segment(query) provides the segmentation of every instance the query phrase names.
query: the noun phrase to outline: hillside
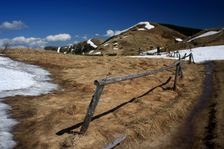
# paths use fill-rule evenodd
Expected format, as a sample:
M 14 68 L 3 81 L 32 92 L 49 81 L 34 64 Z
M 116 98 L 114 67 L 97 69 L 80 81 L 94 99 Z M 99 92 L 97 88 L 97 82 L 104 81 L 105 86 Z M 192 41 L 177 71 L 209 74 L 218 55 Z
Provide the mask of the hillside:
M 169 46 L 179 42 L 185 39 L 187 37 L 186 36 L 176 31 L 164 26 L 160 25 L 156 23 L 142 22 L 139 23 L 127 29 L 120 32 L 119 34 L 112 37 L 107 40 L 101 45 L 96 50 L 102 52 L 103 55 L 137 55 L 142 52 L 154 49 L 158 47 L 160 47 L 160 48 Z
M 184 49 L 200 47 L 208 46 L 223 45 L 224 45 L 224 30 L 222 29 L 206 29 L 208 30 L 204 30 L 196 34 L 191 37 L 189 37 L 183 41 L 178 43 L 177 44 L 166 47 L 166 51 L 171 51 Z
M 193 28 L 189 27 L 185 27 L 176 25 L 168 24 L 160 23 L 160 25 L 162 25 L 177 31 L 187 36 L 192 36 L 200 32 L 201 31 L 203 30 L 201 29 Z
M 111 56 L 120 55 L 127 56 L 135 55 L 139 55 L 146 51 L 154 50 L 159 48 L 163 51 L 172 51 L 193 48 L 208 46 L 223 45 L 224 43 L 224 30 L 216 28 L 214 29 L 208 29 L 204 30 L 185 27 L 167 24 L 162 24 L 145 22 L 141 22 L 121 31 L 117 31 L 115 35 L 109 38 L 104 41 L 100 39 L 90 39 L 76 44 L 58 47 L 54 47 L 50 46 L 45 48 L 45 50 L 51 50 L 56 51 L 59 53 L 69 54 L 88 55 L 107 55 Z
M 57 51 L 59 53 L 70 54 L 68 53 L 75 54 L 87 54 L 93 50 L 95 50 L 102 42 L 103 44 L 103 40 L 94 38 L 92 39 L 90 39 L 76 44 L 58 47 L 56 46 L 50 46 L 43 48 L 46 50 Z
M 172 135 L 176 129 L 187 116 L 200 94 L 201 90 L 203 71 L 203 66 L 199 65 L 185 65 L 184 70 L 184 78 L 179 80 L 177 86 L 177 91 L 175 92 L 169 89 L 173 84 L 175 69 L 169 71 L 146 77 L 123 82 L 106 86 L 97 107 L 94 115 L 99 117 L 91 122 L 88 132 L 84 135 L 77 135 L 73 134 L 80 129 L 76 128 L 72 134 L 66 134 L 59 136 L 55 134 L 61 130 L 75 125 L 83 121 L 88 106 L 95 89 L 93 82 L 96 79 L 113 76 L 121 76 L 133 73 L 138 73 L 147 70 L 157 69 L 173 63 L 173 60 L 155 59 L 139 59 L 127 57 L 89 57 L 60 54 L 50 51 L 21 49 L 19 50 L 11 50 L 6 54 L 15 60 L 37 65 L 46 69 L 51 73 L 52 81 L 62 88 L 47 95 L 25 97 L 21 96 L 12 97 L 6 102 L 12 106 L 11 112 L 13 117 L 19 120 L 19 124 L 13 129 L 14 137 L 18 143 L 16 149 L 22 149 L 27 148 L 62 149 L 67 148 L 88 149 L 92 148 L 101 149 L 121 135 L 127 135 L 126 139 L 118 148 L 126 149 L 132 147 L 133 149 L 138 148 L 159 148 L 169 142 Z M 166 86 L 157 88 L 148 94 L 133 102 L 124 105 L 126 102 L 154 88 L 167 80 L 172 75 L 171 81 Z M 120 108 L 103 116 L 102 114 L 121 105 L 123 104 Z

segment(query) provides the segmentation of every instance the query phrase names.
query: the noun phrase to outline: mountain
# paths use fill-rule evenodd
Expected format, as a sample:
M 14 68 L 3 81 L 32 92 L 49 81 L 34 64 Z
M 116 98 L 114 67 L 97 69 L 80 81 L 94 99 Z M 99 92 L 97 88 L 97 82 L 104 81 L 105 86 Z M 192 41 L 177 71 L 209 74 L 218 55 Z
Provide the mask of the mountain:
M 92 52 L 97 49 L 98 46 L 103 43 L 103 40 L 94 38 L 92 39 L 91 39 L 75 44 L 72 45 L 72 44 L 65 46 L 58 47 L 56 46 L 49 46 L 44 48 L 45 50 L 49 50 L 56 51 L 59 53 L 69 54 L 67 53 L 76 54 L 87 54 Z
M 179 42 L 187 38 L 188 37 L 174 30 L 162 25 L 156 23 L 142 22 L 141 22 L 129 28 L 122 31 L 121 31 L 116 35 L 112 37 L 107 40 L 97 48 L 97 52 L 102 52 L 103 55 L 139 55 L 139 53 L 157 48 L 158 47 L 162 48 Z
M 181 42 L 177 43 L 177 44 L 166 47 L 166 51 L 171 51 L 184 49 L 200 47 L 209 46 L 220 45 L 224 45 L 224 29 L 206 29 L 194 35 L 189 37 Z
M 58 47 L 54 47 L 50 46 L 45 48 L 45 50 L 51 50 L 66 54 L 69 53 L 73 54 L 96 55 L 111 55 L 109 56 L 117 55 L 121 55 L 125 56 L 130 55 L 138 55 L 146 51 L 154 50 L 159 48 L 162 51 L 170 51 L 186 49 L 206 46 L 219 45 L 224 45 L 224 29 L 208 29 L 204 30 L 185 27 L 167 24 L 162 24 L 146 22 L 141 22 L 121 31 L 116 31 L 114 36 L 111 37 L 104 41 L 99 39 L 91 39 L 75 44 L 66 46 Z
M 102 52 L 103 55 L 138 55 L 142 52 L 154 49 L 158 47 L 163 48 L 181 41 L 188 37 L 174 30 L 170 29 L 169 28 L 156 23 L 142 22 L 139 23 L 129 28 L 122 31 L 116 35 L 112 37 L 107 40 L 97 48 L 97 52 L 98 51 Z
M 192 36 L 202 31 L 202 29 L 193 28 L 180 26 L 177 25 L 167 24 L 160 23 L 160 25 L 162 25 L 174 30 L 175 30 L 187 36 Z

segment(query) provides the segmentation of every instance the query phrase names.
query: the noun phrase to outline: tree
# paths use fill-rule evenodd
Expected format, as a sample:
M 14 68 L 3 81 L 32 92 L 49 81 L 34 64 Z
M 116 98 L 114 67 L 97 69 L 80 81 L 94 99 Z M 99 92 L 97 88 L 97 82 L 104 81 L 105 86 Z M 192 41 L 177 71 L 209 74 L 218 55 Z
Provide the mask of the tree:
M 2 53 L 5 53 L 10 47 L 11 46 L 14 44 L 10 41 L 8 40 L 6 41 L 4 41 L 2 45 L 3 48 Z

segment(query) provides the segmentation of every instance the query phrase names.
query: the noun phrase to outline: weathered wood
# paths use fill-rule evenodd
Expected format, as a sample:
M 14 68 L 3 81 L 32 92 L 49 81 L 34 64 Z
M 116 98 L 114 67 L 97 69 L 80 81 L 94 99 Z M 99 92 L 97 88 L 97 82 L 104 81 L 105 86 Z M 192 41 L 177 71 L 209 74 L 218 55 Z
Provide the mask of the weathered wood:
M 189 54 L 189 62 L 187 63 L 191 64 L 192 58 L 192 54 Z
M 142 73 L 132 74 L 125 76 L 114 77 L 106 78 L 100 80 L 96 80 L 94 81 L 95 85 L 105 85 L 114 83 L 128 80 L 142 77 L 149 75 L 156 74 L 160 72 L 166 71 L 174 67 L 178 64 L 180 64 L 180 61 L 178 61 L 174 64 L 172 64 L 165 67 L 163 67 L 159 69 L 146 71 Z
M 180 67 L 180 63 L 179 62 L 176 66 L 175 77 L 174 79 L 173 90 L 176 90 L 177 78 L 179 74 Z
M 184 63 L 180 60 L 173 64 L 169 65 L 165 67 L 163 67 L 159 69 L 146 71 L 142 73 L 132 74 L 125 76 L 114 77 L 101 79 L 102 80 L 95 80 L 94 83 L 97 87 L 96 86 L 96 90 L 89 105 L 84 121 L 80 131 L 82 134 L 86 132 L 91 121 L 96 107 L 98 103 L 100 97 L 102 93 L 104 86 L 110 84 L 118 82 L 127 80 L 132 79 L 143 77 L 149 75 L 155 74 L 161 72 L 166 71 L 174 67 L 176 67 L 175 78 L 174 83 L 173 90 L 176 90 L 176 86 L 177 78 L 180 74 L 178 74 L 182 71 L 181 68 L 181 64 Z
M 179 71 L 178 77 L 179 75 L 181 79 L 182 77 L 183 79 L 183 72 L 182 67 L 182 63 L 180 63 L 179 68 L 178 72 Z
M 101 149 L 112 149 L 118 145 L 125 140 L 127 136 L 125 135 L 124 135 L 120 137 L 114 140 L 114 141 L 103 148 Z
M 84 122 L 81 128 L 80 133 L 84 134 L 87 130 L 89 126 L 90 121 L 91 122 L 93 114 L 94 114 L 95 109 L 97 105 L 103 90 L 104 86 L 105 85 L 97 85 L 96 90 L 89 105 L 84 121 Z

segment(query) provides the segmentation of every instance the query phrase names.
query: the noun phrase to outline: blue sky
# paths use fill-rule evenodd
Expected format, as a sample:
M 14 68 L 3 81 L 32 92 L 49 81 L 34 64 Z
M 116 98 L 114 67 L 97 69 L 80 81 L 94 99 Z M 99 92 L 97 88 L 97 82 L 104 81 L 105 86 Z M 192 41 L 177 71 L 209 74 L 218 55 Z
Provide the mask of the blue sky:
M 159 22 L 191 27 L 201 28 L 224 27 L 224 0 L 169 0 L 90 0 L 13 0 L 2 0 L 0 7 L 0 43 L 5 40 L 11 40 L 26 44 L 33 46 L 58 45 L 72 43 L 81 41 L 95 37 L 106 38 L 106 30 L 122 30 L 131 26 L 141 21 Z

